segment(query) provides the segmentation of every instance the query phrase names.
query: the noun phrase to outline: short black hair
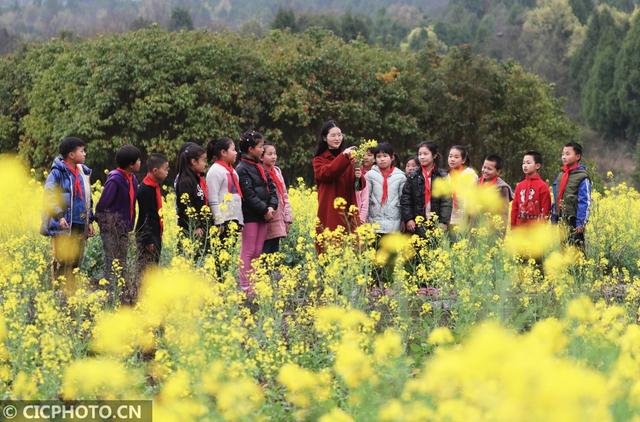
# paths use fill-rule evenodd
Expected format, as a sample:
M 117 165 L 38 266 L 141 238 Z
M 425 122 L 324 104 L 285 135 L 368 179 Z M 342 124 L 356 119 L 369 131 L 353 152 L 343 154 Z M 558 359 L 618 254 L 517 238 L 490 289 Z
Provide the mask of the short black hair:
M 384 143 L 379 143 L 377 147 L 373 148 L 371 151 L 374 155 L 374 156 L 378 154 L 379 153 L 385 153 L 393 157 L 394 155 L 394 150 L 391 144 L 386 142 L 382 142 Z
M 158 153 L 152 153 L 148 156 L 147 163 L 146 161 L 148 171 L 150 171 L 154 169 L 162 167 L 165 163 L 168 163 L 168 159 L 164 154 Z
M 125 169 L 131 165 L 135 164 L 141 157 L 141 153 L 139 149 L 132 145 L 125 145 L 120 147 L 116 153 L 116 161 L 118 168 Z
M 261 141 L 265 141 L 263 135 L 256 131 L 252 130 L 246 132 L 242 134 L 239 144 L 241 152 L 245 154 L 249 152 L 249 148 L 254 147 Z
M 543 162 L 542 158 L 542 155 L 538 152 L 534 150 L 530 150 L 526 152 L 525 152 L 524 156 L 531 156 L 533 159 L 535 164 L 541 164 L 541 166 Z
M 569 147 L 573 148 L 574 152 L 579 155 L 581 160 L 583 153 L 583 149 L 581 145 L 579 143 L 575 142 L 570 142 L 566 144 L 565 143 L 564 147 Z
M 207 145 L 207 157 L 208 161 L 212 161 L 220 158 L 220 154 L 222 150 L 228 150 L 234 143 L 232 139 L 228 137 L 223 137 L 215 140 L 209 141 Z
M 485 161 L 489 161 L 495 163 L 496 170 L 502 170 L 503 166 L 503 158 L 498 155 L 494 154 L 490 154 L 485 157 Z
M 86 147 L 86 142 L 80 138 L 74 137 L 65 137 L 61 142 L 59 146 L 59 152 L 63 159 L 66 159 L 69 154 L 73 152 L 78 148 L 82 147 Z

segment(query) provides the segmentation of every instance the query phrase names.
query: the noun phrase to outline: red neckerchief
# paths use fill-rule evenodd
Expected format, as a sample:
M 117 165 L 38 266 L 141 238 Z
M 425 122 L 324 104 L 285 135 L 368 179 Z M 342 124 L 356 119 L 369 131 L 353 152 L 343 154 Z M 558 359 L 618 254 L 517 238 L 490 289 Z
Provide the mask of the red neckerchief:
M 115 169 L 122 175 L 124 176 L 127 181 L 129 185 L 130 212 L 130 218 L 132 221 L 134 217 L 135 207 L 135 190 L 133 184 L 133 174 L 126 171 L 120 168 Z
M 284 185 L 277 173 L 274 166 L 270 169 L 268 171 L 269 175 L 273 181 L 277 189 L 278 194 L 280 198 L 284 201 L 285 186 Z
M 261 175 L 261 176 L 265 183 L 267 187 L 267 191 L 270 191 L 267 176 L 265 171 L 261 164 L 251 160 L 245 158 L 241 158 L 241 161 L 246 162 L 244 163 L 250 164 L 256 167 L 259 171 Z
M 200 174 L 198 172 L 199 184 L 203 192 L 204 197 L 204 201 L 205 205 L 208 205 L 208 192 L 205 178 Z
M 497 182 L 497 177 L 493 179 L 486 181 L 484 177 L 485 176 L 482 176 L 479 181 L 480 186 L 481 185 L 485 184 L 490 185 L 495 185 Z
M 559 211 L 564 193 L 565 193 L 566 186 L 568 182 L 569 176 L 571 172 L 579 167 L 579 163 L 576 163 L 570 167 L 566 165 L 562 167 L 563 173 L 561 180 L 560 186 L 558 192 L 558 197 L 556 201 L 557 205 L 557 210 Z
M 216 160 L 218 161 L 214 162 L 220 165 L 227 170 L 229 175 L 228 180 L 228 190 L 230 194 L 232 191 L 232 182 L 235 187 L 237 192 L 242 199 L 243 195 L 240 186 L 238 177 L 234 170 L 230 165 L 225 162 L 221 160 Z
M 146 185 L 155 189 L 157 209 L 160 223 L 160 231 L 162 236 L 164 226 L 163 213 L 161 212 L 162 206 L 162 197 L 161 190 L 160 186 L 150 172 L 144 178 L 142 183 Z
M 433 164 L 430 170 L 426 170 L 426 166 L 421 165 L 422 173 L 425 180 L 425 191 L 424 195 L 425 205 L 425 210 L 431 199 L 431 177 L 435 167 Z
M 76 165 L 75 167 L 74 167 L 70 165 L 66 162 L 64 162 L 65 165 L 72 174 L 74 177 L 74 185 L 73 189 L 76 194 L 81 198 L 79 199 L 83 199 L 84 195 L 84 194 L 80 180 L 79 171 Z
M 381 201 L 381 204 L 385 204 L 388 198 L 388 178 L 392 173 L 394 171 L 394 167 L 390 166 L 387 171 L 386 173 L 382 170 L 380 170 L 383 177 L 383 193 Z
M 466 168 L 467 167 L 463 166 L 461 168 L 457 170 L 455 169 L 451 169 L 450 174 L 451 172 L 454 176 L 459 177 L 460 175 Z M 457 209 L 458 208 L 457 199 L 457 195 L 455 190 L 454 188 L 452 196 L 453 200 L 453 209 Z

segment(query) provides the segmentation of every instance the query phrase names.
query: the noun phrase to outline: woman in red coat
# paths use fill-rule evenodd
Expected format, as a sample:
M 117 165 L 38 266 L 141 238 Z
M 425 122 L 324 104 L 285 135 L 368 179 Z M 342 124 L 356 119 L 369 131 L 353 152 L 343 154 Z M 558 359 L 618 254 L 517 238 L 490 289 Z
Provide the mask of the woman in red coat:
M 351 156 L 355 146 L 345 149 L 343 145 L 343 134 L 334 121 L 327 121 L 322 128 L 317 150 L 313 160 L 314 177 L 318 187 L 318 216 L 320 223 L 316 231 L 320 233 L 326 228 L 333 230 L 342 225 L 349 231 L 358 225 L 358 214 L 347 217 L 351 205 L 356 206 L 356 179 L 360 179 L 359 190 L 365 186 L 365 180 L 359 168 L 355 168 Z M 343 209 L 334 209 L 334 200 L 339 197 L 347 201 Z

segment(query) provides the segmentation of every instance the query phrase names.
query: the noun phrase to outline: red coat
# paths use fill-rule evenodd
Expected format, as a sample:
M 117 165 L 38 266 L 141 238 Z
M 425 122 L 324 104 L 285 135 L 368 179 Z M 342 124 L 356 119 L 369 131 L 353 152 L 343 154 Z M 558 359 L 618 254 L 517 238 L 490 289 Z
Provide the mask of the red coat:
M 549 186 L 542 180 L 538 174 L 535 174 L 522 181 L 516 186 L 514 198 L 512 203 L 511 218 L 511 223 L 512 227 L 520 225 L 528 224 L 535 221 L 544 221 L 549 218 L 551 206 L 551 200 Z
M 345 199 L 347 203 L 345 209 L 347 213 L 351 205 L 357 205 L 355 191 L 355 169 L 351 161 L 345 154 L 341 153 L 334 157 L 330 150 L 327 150 L 320 155 L 313 158 L 314 177 L 318 188 L 318 217 L 320 221 L 320 225 L 317 232 L 321 232 L 326 228 L 333 230 L 340 226 L 347 226 L 344 214 L 334 208 L 334 201 L 337 197 L 341 197 Z M 358 224 L 357 218 L 350 222 L 351 229 Z M 364 177 L 361 177 L 359 186 L 364 187 L 366 183 Z

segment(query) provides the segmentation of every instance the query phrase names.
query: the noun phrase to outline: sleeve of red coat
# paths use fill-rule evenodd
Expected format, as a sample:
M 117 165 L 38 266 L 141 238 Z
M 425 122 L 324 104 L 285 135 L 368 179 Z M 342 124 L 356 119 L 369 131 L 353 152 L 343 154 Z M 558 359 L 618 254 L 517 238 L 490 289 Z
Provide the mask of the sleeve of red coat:
M 343 173 L 350 164 L 350 160 L 345 154 L 341 153 L 331 161 L 326 158 L 321 156 L 316 156 L 313 160 L 314 177 L 317 182 L 330 183 L 341 177 Z

